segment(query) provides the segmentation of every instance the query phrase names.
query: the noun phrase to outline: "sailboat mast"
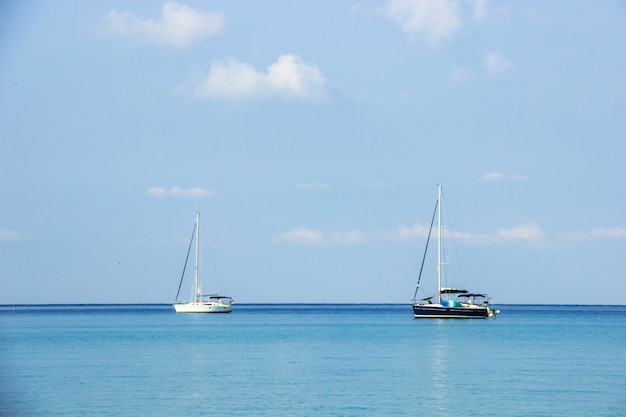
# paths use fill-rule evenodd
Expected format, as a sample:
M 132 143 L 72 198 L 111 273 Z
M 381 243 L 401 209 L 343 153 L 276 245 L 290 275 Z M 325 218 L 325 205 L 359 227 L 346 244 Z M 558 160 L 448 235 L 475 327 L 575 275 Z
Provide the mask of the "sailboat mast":
M 195 280 L 194 297 L 194 301 L 197 302 L 199 294 L 199 242 L 200 238 L 199 233 L 199 221 L 200 215 L 198 211 L 196 214 L 196 235 L 195 258 L 196 256 L 195 265 Z
M 440 183 L 438 186 L 438 199 L 437 197 L 438 205 L 438 234 L 437 257 L 437 265 L 438 287 L 438 302 L 441 303 L 441 243 L 441 202 L 442 186 Z

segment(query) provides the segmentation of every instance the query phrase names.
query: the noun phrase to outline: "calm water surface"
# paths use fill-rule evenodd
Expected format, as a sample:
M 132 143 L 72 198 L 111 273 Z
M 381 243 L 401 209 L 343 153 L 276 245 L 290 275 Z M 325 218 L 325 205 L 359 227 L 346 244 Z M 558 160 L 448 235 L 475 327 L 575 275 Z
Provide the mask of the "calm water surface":
M 0 416 L 203 416 L 217 412 L 228 415 L 269 416 L 346 416 L 417 415 L 446 416 L 460 413 L 469 416 L 626 416 L 626 306 L 500 306 L 504 313 L 492 320 L 413 320 L 410 305 L 237 305 L 233 313 L 225 315 L 175 314 L 170 305 L 140 305 L 134 306 L 0 306 Z

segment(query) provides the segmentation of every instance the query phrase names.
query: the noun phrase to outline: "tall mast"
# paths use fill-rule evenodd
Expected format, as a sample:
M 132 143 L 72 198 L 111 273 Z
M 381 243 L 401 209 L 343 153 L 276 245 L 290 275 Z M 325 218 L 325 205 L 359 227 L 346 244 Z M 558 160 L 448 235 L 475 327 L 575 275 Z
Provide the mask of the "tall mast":
M 195 253 L 196 258 L 195 267 L 195 282 L 194 301 L 196 302 L 198 301 L 199 291 L 199 242 L 200 238 L 199 233 L 199 221 L 200 215 L 198 211 L 196 214 L 196 244 L 195 248 L 196 254 Z
M 438 288 L 438 302 L 441 303 L 441 204 L 442 186 L 440 183 L 438 186 L 438 199 L 437 197 L 438 205 L 438 236 L 437 257 L 437 266 Z

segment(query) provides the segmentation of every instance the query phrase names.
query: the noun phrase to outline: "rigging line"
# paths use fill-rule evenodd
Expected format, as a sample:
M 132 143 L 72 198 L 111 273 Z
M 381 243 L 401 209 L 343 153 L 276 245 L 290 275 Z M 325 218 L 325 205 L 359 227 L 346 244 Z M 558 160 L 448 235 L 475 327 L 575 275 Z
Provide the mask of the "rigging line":
M 189 257 L 191 249 L 196 231 L 197 224 L 194 224 L 194 226 L 189 247 L 181 277 L 179 284 L 178 290 L 175 301 L 177 301 L 181 288 Z
M 417 294 L 419 287 L 422 273 L 424 264 L 430 239 L 433 226 L 435 218 L 437 212 L 437 208 L 439 203 L 439 199 L 437 199 L 435 206 L 431 223 L 424 253 L 423 258 L 421 265 L 415 292 L 414 294 L 413 301 L 417 298 Z

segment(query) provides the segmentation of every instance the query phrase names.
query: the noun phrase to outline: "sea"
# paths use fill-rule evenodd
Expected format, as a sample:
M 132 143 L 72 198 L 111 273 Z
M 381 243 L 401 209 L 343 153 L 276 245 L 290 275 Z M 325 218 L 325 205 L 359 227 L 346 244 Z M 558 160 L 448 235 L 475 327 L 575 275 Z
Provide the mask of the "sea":
M 379 304 L 294 304 L 235 304 L 231 314 L 176 314 L 171 305 L 40 305 L 0 306 L 0 416 L 16 416 L 419 416 L 626 416 L 626 306 L 532 305 L 499 305 L 502 314 L 493 319 L 413 319 L 411 305 Z

